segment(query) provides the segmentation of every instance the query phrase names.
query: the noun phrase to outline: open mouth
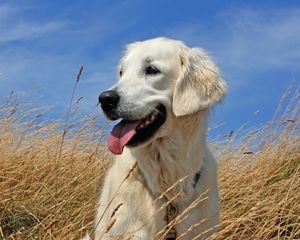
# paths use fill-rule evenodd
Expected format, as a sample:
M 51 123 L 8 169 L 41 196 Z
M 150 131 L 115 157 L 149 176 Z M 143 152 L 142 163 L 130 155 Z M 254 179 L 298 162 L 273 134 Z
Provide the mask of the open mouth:
M 109 150 L 113 153 L 118 155 L 122 153 L 125 145 L 128 146 L 136 146 L 146 141 L 153 136 L 155 132 L 159 129 L 161 125 L 165 122 L 167 113 L 165 105 L 160 105 L 154 109 L 151 113 L 142 119 L 138 120 L 131 120 L 129 121 L 124 119 L 116 125 L 113 128 L 109 135 L 107 143 Z

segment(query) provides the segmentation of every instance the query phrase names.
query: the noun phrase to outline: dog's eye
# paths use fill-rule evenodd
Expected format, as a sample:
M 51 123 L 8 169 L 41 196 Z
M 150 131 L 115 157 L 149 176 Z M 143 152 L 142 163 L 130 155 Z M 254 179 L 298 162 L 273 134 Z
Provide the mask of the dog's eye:
M 147 75 L 155 75 L 160 73 L 160 71 L 156 68 L 153 66 L 148 66 L 145 71 Z
M 120 78 L 121 77 L 123 73 L 122 69 L 120 69 L 119 74 Z

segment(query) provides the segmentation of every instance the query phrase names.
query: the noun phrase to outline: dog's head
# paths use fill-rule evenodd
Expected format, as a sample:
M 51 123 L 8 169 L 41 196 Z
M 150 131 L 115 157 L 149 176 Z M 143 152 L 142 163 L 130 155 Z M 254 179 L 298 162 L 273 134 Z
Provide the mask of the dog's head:
M 134 43 L 127 46 L 125 55 L 121 60 L 119 68 L 119 79 L 118 83 L 100 95 L 99 100 L 102 108 L 107 117 L 112 120 L 122 119 L 122 121 L 115 126 L 109 136 L 108 145 L 110 150 L 116 154 L 121 154 L 124 146 L 137 146 L 147 143 L 156 138 L 161 137 L 160 130 L 169 118 L 177 118 L 196 113 L 211 107 L 220 101 L 226 93 L 226 84 L 220 75 L 217 67 L 209 56 L 202 50 L 198 48 L 189 48 L 179 41 L 163 38 L 156 38 L 147 41 Z

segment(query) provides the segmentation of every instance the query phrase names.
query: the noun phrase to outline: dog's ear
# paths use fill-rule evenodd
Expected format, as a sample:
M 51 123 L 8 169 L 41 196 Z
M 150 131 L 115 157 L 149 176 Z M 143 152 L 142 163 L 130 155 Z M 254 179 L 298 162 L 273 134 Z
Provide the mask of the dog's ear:
M 189 48 L 183 45 L 180 55 L 182 66 L 182 72 L 180 78 L 176 81 L 173 97 L 173 111 L 176 116 L 182 116 L 194 113 L 203 109 L 209 108 L 221 100 L 225 96 L 227 85 L 220 75 L 218 68 L 213 61 L 202 49 L 196 48 Z

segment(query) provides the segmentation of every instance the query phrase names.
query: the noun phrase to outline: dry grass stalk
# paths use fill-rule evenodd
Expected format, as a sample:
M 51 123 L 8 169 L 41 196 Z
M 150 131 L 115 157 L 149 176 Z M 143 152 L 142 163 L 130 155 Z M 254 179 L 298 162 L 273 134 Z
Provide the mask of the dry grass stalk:
M 0 239 L 77 239 L 92 229 L 95 209 L 102 178 L 109 164 L 109 156 L 102 143 L 103 131 L 103 126 L 97 126 L 97 118 L 90 117 L 80 120 L 73 118 L 71 110 L 62 146 L 62 138 L 61 131 L 64 127 L 64 123 L 49 123 L 41 121 L 45 112 L 28 107 L 20 103 L 14 92 L 8 98 L 1 101 L 0 108 Z M 230 133 L 225 140 L 216 144 L 220 156 L 219 165 L 219 175 L 222 221 L 218 232 L 212 239 L 300 239 L 300 138 L 299 91 L 297 91 L 285 111 L 278 109 L 272 121 L 256 128 L 250 129 L 248 133 L 243 129 Z M 186 216 L 187 212 L 181 212 L 179 217 L 172 224 L 183 221 Z M 182 234 L 180 238 L 202 223 L 198 223 L 187 227 L 187 232 Z M 129 238 L 134 233 L 125 233 L 119 239 Z M 157 210 L 164 211 L 167 203 Z M 186 211 L 190 211 L 196 205 L 192 204 Z M 128 173 L 124 181 L 129 177 L 134 167 Z M 198 199 L 194 204 L 201 204 L 202 200 Z M 57 165 L 57 156 L 59 156 L 59 165 Z M 120 204 L 115 212 L 122 206 Z

